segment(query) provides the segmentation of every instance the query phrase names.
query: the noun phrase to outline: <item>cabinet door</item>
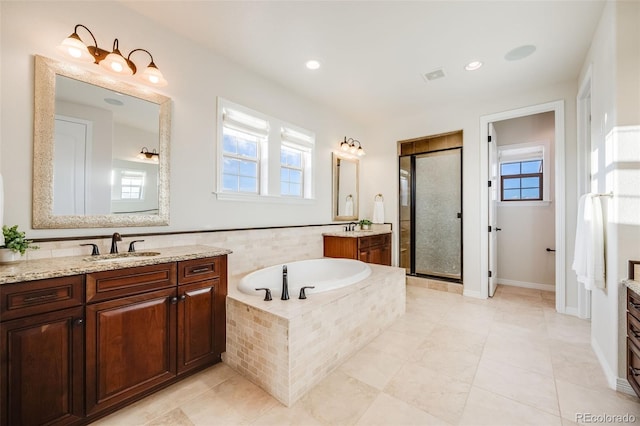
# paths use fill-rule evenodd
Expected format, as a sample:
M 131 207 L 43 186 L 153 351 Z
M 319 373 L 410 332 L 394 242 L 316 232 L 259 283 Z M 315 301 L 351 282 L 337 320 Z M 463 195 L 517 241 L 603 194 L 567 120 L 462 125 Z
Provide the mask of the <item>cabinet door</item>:
M 216 322 L 225 320 L 221 312 L 217 311 L 216 306 L 220 284 L 220 280 L 216 279 L 185 285 L 179 287 L 178 320 L 178 374 L 201 366 L 212 364 L 221 354 L 216 337 Z
M 30 425 L 53 424 L 61 425 L 76 422 L 83 417 L 83 357 L 83 307 L 77 307 L 10 321 L 0 324 L 0 333 L 2 340 L 0 347 L 1 370 L 0 375 L 2 401 L 0 405 L 0 425 Z
M 175 287 L 94 304 L 87 306 L 87 330 L 86 334 L 87 414 L 93 414 L 132 398 L 169 380 L 176 376 L 176 306 L 177 300 Z

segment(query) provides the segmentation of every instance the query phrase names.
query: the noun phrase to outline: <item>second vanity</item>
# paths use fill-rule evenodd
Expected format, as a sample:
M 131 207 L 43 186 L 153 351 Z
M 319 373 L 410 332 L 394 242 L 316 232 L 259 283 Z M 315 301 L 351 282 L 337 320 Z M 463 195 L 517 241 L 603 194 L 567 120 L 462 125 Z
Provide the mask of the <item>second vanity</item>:
M 323 233 L 324 257 L 348 258 L 359 260 L 364 262 L 391 266 L 391 231 L 385 230 L 383 231 L 347 231 Z
M 83 256 L 26 261 L 10 266 L 0 266 L 0 358 L 2 370 L 0 376 L 0 424 L 86 424 L 185 377 L 190 373 L 219 362 L 225 349 L 225 300 L 227 292 L 227 255 L 232 251 L 206 246 L 186 246 L 161 249 L 157 255 L 115 259 L 103 256 L 99 259 Z

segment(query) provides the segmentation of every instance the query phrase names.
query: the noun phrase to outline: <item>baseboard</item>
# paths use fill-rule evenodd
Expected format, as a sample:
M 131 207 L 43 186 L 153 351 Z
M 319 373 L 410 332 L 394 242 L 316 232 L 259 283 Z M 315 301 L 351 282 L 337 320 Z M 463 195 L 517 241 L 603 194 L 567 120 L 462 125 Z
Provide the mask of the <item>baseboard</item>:
M 633 396 L 637 396 L 634 390 L 626 379 L 618 377 L 617 379 L 616 377 L 616 390 L 622 393 L 628 394 Z
M 592 336 L 591 341 L 591 346 L 595 353 L 610 388 L 613 389 L 617 389 L 617 381 L 618 377 L 611 369 L 605 358 L 603 353 L 600 347 Z
M 471 297 L 481 299 L 486 299 L 486 297 L 483 297 L 482 293 L 480 291 L 476 291 L 468 290 L 465 288 L 463 291 L 463 296 Z
M 555 292 L 556 290 L 555 285 L 526 282 L 514 280 L 510 280 L 498 278 L 495 279 L 499 284 L 517 287 L 527 288 L 540 290 L 544 291 Z

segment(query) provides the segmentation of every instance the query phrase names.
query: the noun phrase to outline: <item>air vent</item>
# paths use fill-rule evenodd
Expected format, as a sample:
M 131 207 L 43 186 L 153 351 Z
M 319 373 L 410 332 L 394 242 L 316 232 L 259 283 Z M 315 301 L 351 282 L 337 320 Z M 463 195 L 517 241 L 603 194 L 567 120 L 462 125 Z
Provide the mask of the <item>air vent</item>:
M 445 77 L 445 74 L 443 68 L 439 68 L 434 70 L 424 74 L 423 73 L 423 77 L 426 81 L 430 81 Z

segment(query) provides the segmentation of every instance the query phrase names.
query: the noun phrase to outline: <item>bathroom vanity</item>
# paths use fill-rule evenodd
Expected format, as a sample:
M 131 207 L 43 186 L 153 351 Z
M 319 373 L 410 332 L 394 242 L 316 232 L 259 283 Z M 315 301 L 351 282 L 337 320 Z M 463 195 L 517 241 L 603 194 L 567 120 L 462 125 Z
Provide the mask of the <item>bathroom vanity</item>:
M 346 231 L 323 234 L 324 254 L 325 257 L 347 258 L 359 260 L 364 262 L 391 266 L 391 232 L 387 230 L 383 231 Z
M 627 287 L 627 380 L 637 395 L 640 396 L 640 282 L 629 279 L 624 282 Z
M 227 290 L 227 250 L 204 246 L 164 248 L 158 256 L 131 259 L 94 261 L 85 256 L 27 261 L 15 266 L 0 266 L 0 335 L 3 340 L 0 350 L 1 371 L 0 378 L 0 424 L 32 425 L 45 424 L 85 424 L 181 379 L 190 373 L 220 361 L 225 348 L 225 301 Z

